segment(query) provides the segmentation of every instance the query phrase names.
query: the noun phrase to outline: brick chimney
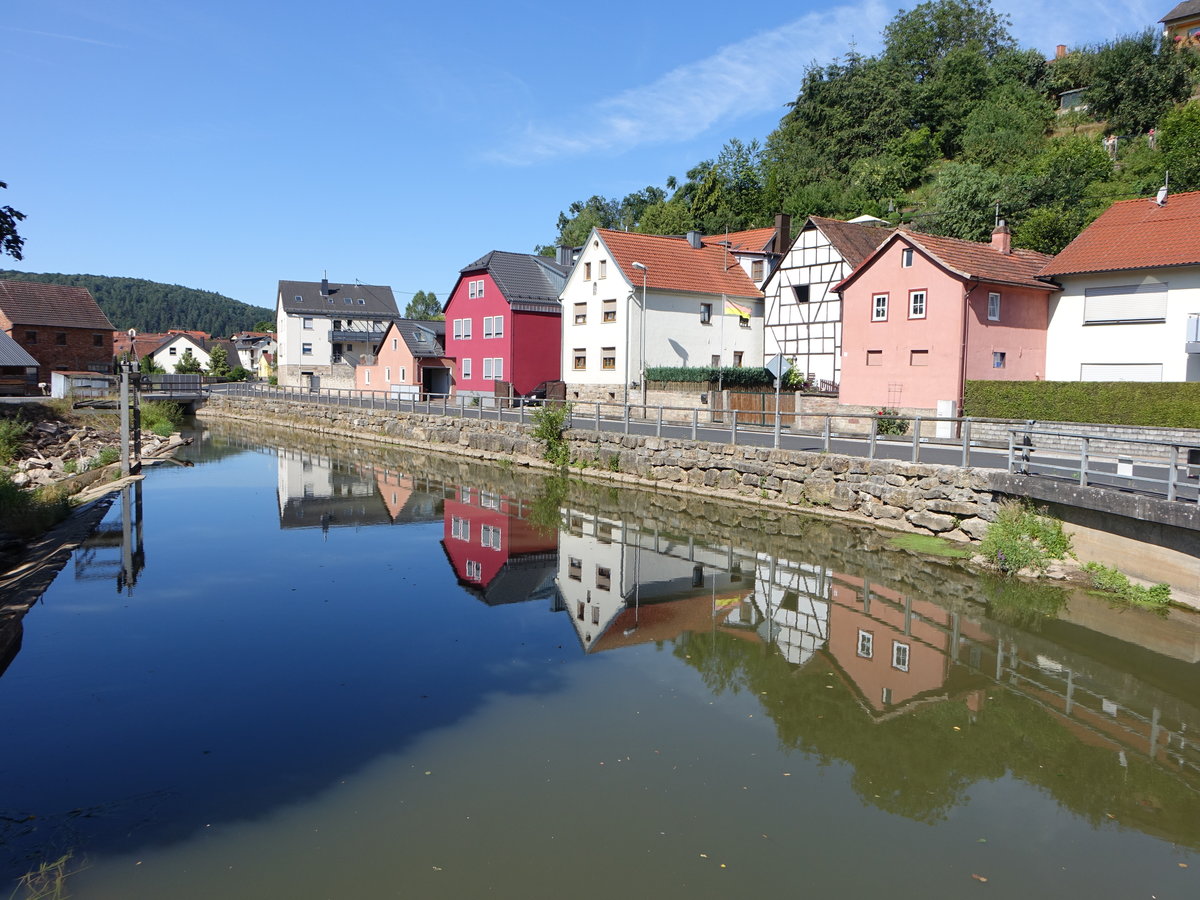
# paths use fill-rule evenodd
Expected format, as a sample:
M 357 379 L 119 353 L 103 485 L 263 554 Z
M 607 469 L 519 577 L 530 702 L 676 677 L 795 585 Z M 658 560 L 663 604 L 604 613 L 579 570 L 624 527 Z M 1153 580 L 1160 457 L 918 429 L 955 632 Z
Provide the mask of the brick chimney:
M 1055 60 L 1064 58 L 1067 54 L 1067 48 L 1065 44 L 1057 44 L 1055 51 Z
M 791 218 L 789 214 L 780 213 L 775 216 L 775 228 L 776 232 L 773 249 L 774 253 L 783 254 L 787 250 L 790 243 L 790 230 Z
M 993 231 L 991 237 L 991 247 L 1000 253 L 1006 255 L 1010 255 L 1012 251 L 1011 244 L 1011 234 L 1005 220 L 1001 219 Z

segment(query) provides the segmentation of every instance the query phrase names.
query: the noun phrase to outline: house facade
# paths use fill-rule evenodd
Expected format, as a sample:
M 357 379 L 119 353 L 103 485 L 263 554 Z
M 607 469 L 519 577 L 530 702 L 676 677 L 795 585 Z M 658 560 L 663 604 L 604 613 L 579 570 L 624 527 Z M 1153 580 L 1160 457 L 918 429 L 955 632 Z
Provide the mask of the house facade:
M 1062 290 L 1051 303 L 1047 347 L 1047 379 L 1067 381 L 1200 381 L 1200 191 L 1165 196 L 1161 205 L 1157 200 L 1141 199 L 1116 202 L 1041 270 L 1041 276 L 1062 286 Z
M 455 360 L 454 393 L 486 399 L 508 391 L 503 385 L 510 385 L 513 395 L 526 396 L 544 382 L 560 379 L 561 309 L 558 298 L 570 269 L 570 259 L 554 259 L 533 255 L 494 250 L 460 270 L 459 277 L 444 307 L 446 355 Z
M 113 327 L 88 290 L 82 287 L 0 280 L 0 328 L 38 362 L 38 382 L 50 383 L 52 371 L 96 372 L 109 374 L 112 370 Z
M 765 353 L 768 358 L 778 355 L 788 358 L 799 373 L 821 387 L 833 391 L 841 380 L 842 360 L 842 297 L 833 289 L 889 236 L 892 230 L 879 220 L 847 222 L 812 216 L 797 233 L 778 266 L 764 284 L 765 304 Z
M 385 392 L 390 395 L 411 397 L 448 395 L 450 391 L 453 362 L 446 355 L 444 347 L 445 322 L 401 319 L 390 323 L 374 353 L 362 355 L 356 368 L 356 388 L 365 391 Z
M 1193 49 L 1200 49 L 1200 0 L 1183 0 L 1169 11 L 1160 21 L 1164 27 L 1163 35 L 1177 47 L 1189 47 Z
M 790 242 L 790 215 L 780 214 L 775 217 L 775 226 L 752 229 L 718 235 L 710 235 L 703 238 L 704 243 L 724 247 L 743 269 L 752 282 L 761 290 L 777 266 Z
M 389 323 L 401 318 L 390 286 L 332 283 L 324 279 L 320 282 L 279 281 L 276 307 L 278 352 L 277 375 L 280 384 L 315 389 L 322 387 L 354 389 L 356 382 L 355 367 L 360 356 L 372 352 L 378 346 Z
M 173 331 L 167 333 L 162 340 L 149 354 L 156 365 L 169 374 L 175 374 L 179 364 L 189 352 L 205 372 L 210 371 L 212 351 L 220 345 L 226 352 L 227 365 L 232 369 L 239 364 L 239 357 L 235 346 L 232 341 L 212 339 L 202 332 Z
M 1000 225 L 989 244 L 897 230 L 836 287 L 843 299 L 843 364 L 839 400 L 844 405 L 896 409 L 958 415 L 966 380 L 1039 380 L 1045 378 L 1049 296 L 1058 288 L 1035 277 L 1051 259 L 1043 254 L 1011 247 L 1007 226 Z
M 641 401 L 645 370 L 654 367 L 763 366 L 763 295 L 726 247 L 706 243 L 696 232 L 681 238 L 593 229 L 562 292 L 562 379 L 567 385 L 567 399 L 608 402 Z

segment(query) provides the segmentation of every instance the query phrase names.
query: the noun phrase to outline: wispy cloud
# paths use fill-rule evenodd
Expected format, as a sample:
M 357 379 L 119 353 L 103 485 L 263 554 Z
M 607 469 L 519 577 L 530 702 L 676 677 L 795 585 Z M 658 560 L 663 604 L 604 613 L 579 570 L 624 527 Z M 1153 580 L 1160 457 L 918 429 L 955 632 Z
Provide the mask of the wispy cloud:
M 686 140 L 722 124 L 781 107 L 794 98 L 806 69 L 812 62 L 825 62 L 847 50 L 852 39 L 858 40 L 860 53 L 876 51 L 882 29 L 894 13 L 894 8 L 876 0 L 865 1 L 812 13 L 721 49 L 710 57 L 678 67 L 653 82 L 599 101 L 578 113 L 571 121 L 530 121 L 504 146 L 490 157 L 509 164 L 530 164 L 558 157 L 625 150 L 634 146 Z
M 95 39 L 73 35 L 50 32 L 37 30 L 6 26 L 6 30 L 21 33 L 90 44 L 120 49 L 120 45 Z

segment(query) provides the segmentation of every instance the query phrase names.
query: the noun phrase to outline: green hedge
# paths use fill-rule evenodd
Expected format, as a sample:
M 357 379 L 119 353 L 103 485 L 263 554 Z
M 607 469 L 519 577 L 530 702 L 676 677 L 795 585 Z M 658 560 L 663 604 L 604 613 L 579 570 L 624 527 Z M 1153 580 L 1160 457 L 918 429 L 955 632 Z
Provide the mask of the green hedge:
M 773 386 L 774 382 L 770 373 L 764 368 L 726 367 L 647 367 L 646 378 L 648 382 L 721 383 L 723 388 Z
M 975 417 L 1177 428 L 1200 428 L 1200 382 L 1127 382 L 967 381 L 962 415 Z

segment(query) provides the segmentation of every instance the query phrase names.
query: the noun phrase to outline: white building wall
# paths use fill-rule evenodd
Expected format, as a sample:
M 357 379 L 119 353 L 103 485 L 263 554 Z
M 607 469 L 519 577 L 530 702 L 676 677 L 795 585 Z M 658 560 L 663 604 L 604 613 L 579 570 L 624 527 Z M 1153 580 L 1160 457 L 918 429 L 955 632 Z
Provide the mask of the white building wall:
M 1181 268 L 1118 272 L 1081 276 L 1061 276 L 1054 279 L 1063 286 L 1063 291 L 1050 299 L 1050 318 L 1047 339 L 1046 380 L 1070 381 L 1091 380 L 1133 380 L 1200 381 L 1200 354 L 1186 354 L 1188 316 L 1200 314 L 1200 267 Z M 1164 283 L 1167 287 L 1167 309 L 1165 321 L 1104 324 L 1084 324 L 1085 291 L 1089 288 Z
M 207 370 L 210 360 L 210 354 L 186 337 L 181 336 L 162 347 L 152 355 L 153 361 L 167 373 L 175 375 L 175 365 L 183 356 L 186 350 L 190 349 L 193 357 Z M 176 353 L 171 353 L 172 348 Z

